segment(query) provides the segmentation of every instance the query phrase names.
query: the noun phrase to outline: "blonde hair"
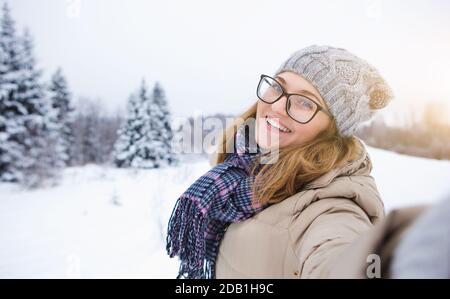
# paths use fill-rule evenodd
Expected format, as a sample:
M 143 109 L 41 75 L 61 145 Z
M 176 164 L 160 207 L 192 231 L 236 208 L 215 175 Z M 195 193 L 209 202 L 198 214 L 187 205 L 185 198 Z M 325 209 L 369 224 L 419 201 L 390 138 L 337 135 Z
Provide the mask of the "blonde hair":
M 279 149 L 278 160 L 272 164 L 267 163 L 263 164 L 258 163 L 258 161 L 254 164 L 251 172 L 255 175 L 255 182 L 252 188 L 252 202 L 261 204 L 270 203 L 277 203 L 293 195 L 298 192 L 307 184 L 333 169 L 343 165 L 357 158 L 360 154 L 362 149 L 361 144 L 354 136 L 344 137 L 338 134 L 335 121 L 333 119 L 327 128 L 321 132 L 312 140 L 300 145 L 287 146 Z M 252 117 L 256 118 L 257 103 L 256 103 L 234 120 L 232 124 L 221 134 L 220 139 L 212 160 L 213 165 L 223 162 L 228 154 L 233 152 L 234 138 L 238 127 L 246 120 Z M 260 166 L 258 172 L 255 171 Z

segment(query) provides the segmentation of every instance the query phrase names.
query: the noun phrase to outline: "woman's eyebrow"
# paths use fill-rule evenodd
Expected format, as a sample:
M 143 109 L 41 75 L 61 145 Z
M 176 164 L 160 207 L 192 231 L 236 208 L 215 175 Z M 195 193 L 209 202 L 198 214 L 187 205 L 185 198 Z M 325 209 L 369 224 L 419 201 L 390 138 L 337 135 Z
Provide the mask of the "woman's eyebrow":
M 307 90 L 299 90 L 296 92 L 307 94 L 315 98 L 319 103 L 323 104 L 321 100 L 315 95 L 309 91 Z M 279 76 L 274 77 L 282 82 L 280 83 L 283 83 L 283 85 L 287 85 L 285 79 Z

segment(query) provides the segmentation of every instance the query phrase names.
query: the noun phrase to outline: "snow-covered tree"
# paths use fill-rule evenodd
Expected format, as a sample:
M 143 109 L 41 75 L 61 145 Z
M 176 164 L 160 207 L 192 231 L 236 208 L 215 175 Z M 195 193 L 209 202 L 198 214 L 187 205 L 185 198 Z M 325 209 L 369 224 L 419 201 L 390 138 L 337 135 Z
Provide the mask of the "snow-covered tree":
M 115 164 L 119 167 L 148 168 L 158 168 L 169 164 L 173 164 L 177 161 L 170 151 L 170 141 L 166 140 L 171 137 L 170 123 L 166 123 L 169 114 L 163 91 L 157 84 L 152 94 L 148 94 L 147 85 L 143 79 L 138 92 L 130 96 L 127 108 L 127 116 L 125 121 L 118 132 L 119 137 L 115 146 Z
M 18 88 L 21 65 L 20 61 L 21 55 L 20 43 L 16 35 L 15 26 L 15 22 L 11 17 L 8 5 L 5 3 L 2 9 L 2 14 L 0 22 L 0 142 L 0 180 L 5 181 L 17 181 L 20 177 L 20 172 L 17 168 L 16 160 L 21 158 L 22 147 L 13 136 L 23 134 L 23 119 L 20 117 L 28 113 L 26 108 L 18 101 L 13 97 Z
M 55 152 L 59 151 L 58 143 L 57 124 L 54 111 L 45 96 L 43 86 L 40 81 L 41 71 L 37 69 L 33 51 L 33 44 L 31 36 L 26 30 L 22 37 L 16 35 L 14 22 L 10 15 L 9 8 L 6 3 L 3 7 L 3 13 L 0 25 L 1 70 L 0 79 L 0 113 L 2 122 L 0 126 L 0 137 L 2 141 L 0 151 L 0 180 L 24 183 L 28 186 L 35 186 L 44 178 L 54 175 L 53 171 L 60 166 L 59 162 L 54 160 Z
M 74 141 L 74 136 L 72 128 L 74 107 L 72 105 L 71 96 L 66 79 L 62 72 L 61 68 L 58 68 L 52 76 L 48 90 L 52 108 L 55 109 L 56 115 L 56 121 L 60 128 L 59 139 L 61 150 L 58 157 L 64 164 L 66 167 L 70 162 L 73 153 L 72 149 Z
M 33 51 L 33 43 L 32 38 L 27 29 L 20 40 L 23 48 L 22 57 L 21 74 L 18 79 L 19 84 L 14 96 L 15 100 L 21 102 L 28 112 L 22 116 L 24 127 L 24 133 L 17 141 L 23 145 L 22 159 L 18 161 L 18 167 L 23 175 L 22 182 L 29 186 L 36 186 L 40 184 L 43 179 L 56 177 L 58 170 L 65 166 L 64 159 L 64 148 L 60 132 L 61 128 L 58 118 L 58 111 L 52 107 L 52 103 L 45 93 L 44 86 L 41 82 L 41 71 L 37 69 Z
M 145 80 L 142 81 L 138 94 L 131 94 L 128 100 L 127 111 L 127 115 L 125 120 L 118 132 L 118 139 L 115 145 L 115 164 L 119 167 L 125 167 L 136 166 L 146 160 L 145 149 L 139 147 L 141 146 L 146 135 L 145 131 L 146 127 L 145 123 L 148 122 L 148 115 L 145 108 L 148 103 L 149 99 Z
M 162 164 L 174 165 L 178 163 L 177 157 L 172 150 L 173 131 L 171 125 L 171 117 L 164 90 L 157 81 L 153 87 L 152 100 L 149 105 L 150 113 L 150 125 L 151 131 L 155 132 L 154 143 L 158 142 L 157 152 L 159 164 L 164 165 Z

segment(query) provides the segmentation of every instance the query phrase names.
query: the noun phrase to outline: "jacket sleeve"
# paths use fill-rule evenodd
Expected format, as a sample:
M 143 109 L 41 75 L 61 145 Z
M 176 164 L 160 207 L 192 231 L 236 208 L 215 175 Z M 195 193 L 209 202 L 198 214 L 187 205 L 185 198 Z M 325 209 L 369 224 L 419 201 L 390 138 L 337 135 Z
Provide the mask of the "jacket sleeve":
M 307 207 L 301 214 L 297 221 L 308 221 L 310 218 L 310 223 L 299 239 L 295 249 L 299 259 L 299 278 L 331 278 L 330 273 L 336 263 L 351 243 L 373 227 L 372 223 L 367 215 L 356 203 L 349 199 L 339 198 L 334 199 L 323 199 L 316 202 Z

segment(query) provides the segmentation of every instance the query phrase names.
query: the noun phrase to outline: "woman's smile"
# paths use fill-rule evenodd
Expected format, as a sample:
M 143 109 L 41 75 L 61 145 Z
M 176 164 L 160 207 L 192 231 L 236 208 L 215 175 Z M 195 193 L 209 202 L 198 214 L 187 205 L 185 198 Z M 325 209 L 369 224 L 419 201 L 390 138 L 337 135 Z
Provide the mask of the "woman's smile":
M 292 132 L 290 129 L 285 126 L 281 124 L 277 118 L 270 117 L 266 115 L 265 119 L 266 121 L 266 127 L 269 132 L 274 132 L 284 134 L 288 134 Z

